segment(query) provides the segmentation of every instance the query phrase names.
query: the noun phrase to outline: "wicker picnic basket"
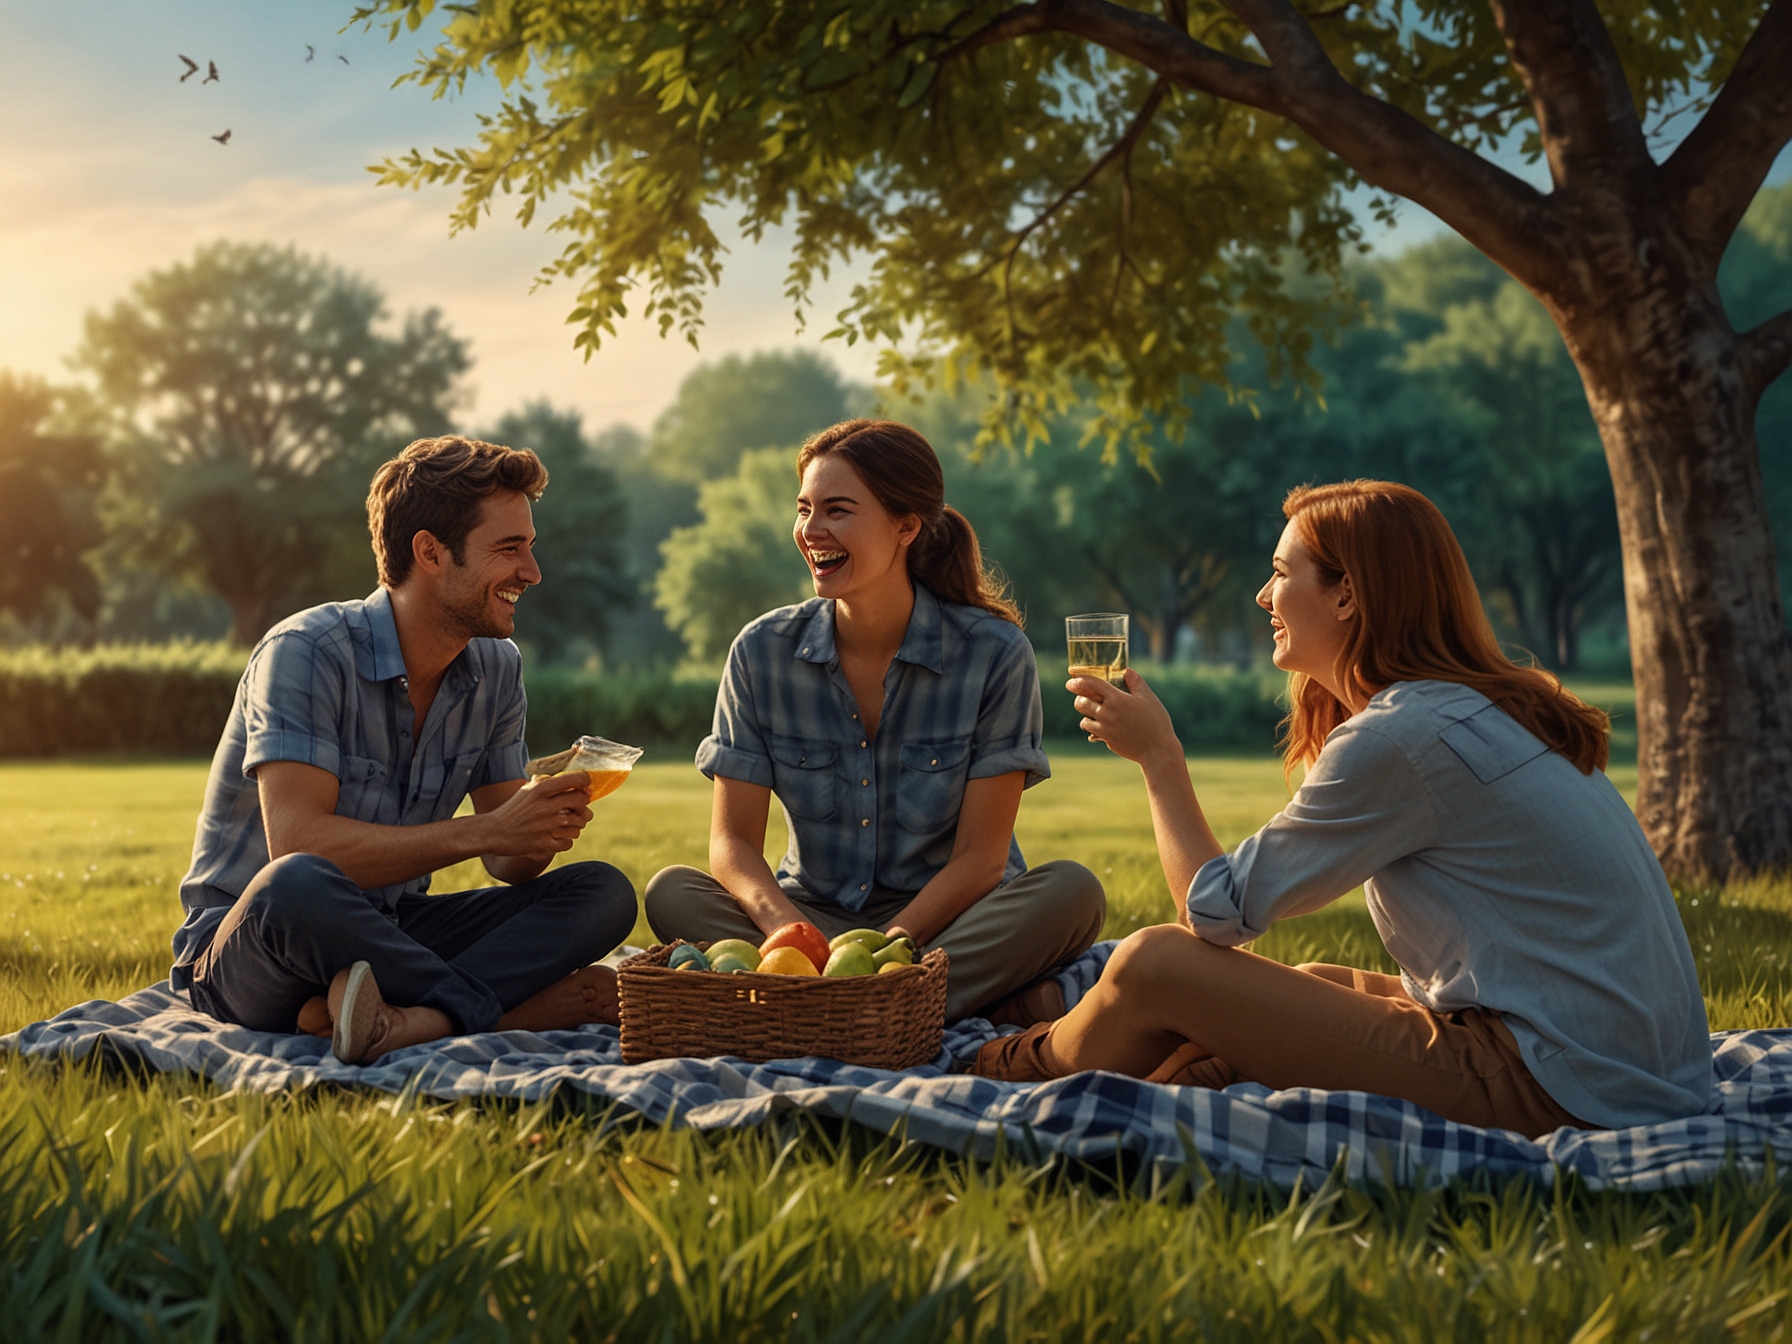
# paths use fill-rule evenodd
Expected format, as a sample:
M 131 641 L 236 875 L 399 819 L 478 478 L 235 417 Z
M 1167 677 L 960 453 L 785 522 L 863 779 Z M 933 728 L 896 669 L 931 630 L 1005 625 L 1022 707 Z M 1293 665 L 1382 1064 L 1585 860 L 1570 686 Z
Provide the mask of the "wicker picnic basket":
M 618 968 L 622 1056 L 630 1064 L 668 1057 L 732 1056 L 755 1062 L 812 1056 L 889 1069 L 907 1068 L 933 1060 L 941 1049 L 949 958 L 944 949 L 932 949 L 915 965 L 875 975 L 834 978 L 747 973 L 728 974 L 669 970 L 665 964 L 679 941 L 628 958 Z

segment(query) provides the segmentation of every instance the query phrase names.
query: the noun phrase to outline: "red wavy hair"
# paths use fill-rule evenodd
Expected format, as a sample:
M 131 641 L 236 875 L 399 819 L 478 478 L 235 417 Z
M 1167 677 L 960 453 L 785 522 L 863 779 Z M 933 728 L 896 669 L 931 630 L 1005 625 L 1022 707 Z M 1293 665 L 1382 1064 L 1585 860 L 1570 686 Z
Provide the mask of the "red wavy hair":
M 1284 511 L 1328 587 L 1350 576 L 1359 615 L 1339 659 L 1337 680 L 1355 697 L 1366 698 L 1395 681 L 1438 680 L 1466 685 L 1480 692 L 1550 748 L 1587 773 L 1607 765 L 1610 717 L 1566 690 L 1557 676 L 1539 667 L 1517 665 L 1501 651 L 1461 547 L 1443 514 L 1421 493 L 1401 484 L 1357 479 L 1330 485 L 1297 487 L 1284 499 Z M 1290 712 L 1282 727 L 1285 766 L 1311 766 L 1330 732 L 1349 717 L 1350 710 L 1322 684 L 1303 674 L 1290 674 Z

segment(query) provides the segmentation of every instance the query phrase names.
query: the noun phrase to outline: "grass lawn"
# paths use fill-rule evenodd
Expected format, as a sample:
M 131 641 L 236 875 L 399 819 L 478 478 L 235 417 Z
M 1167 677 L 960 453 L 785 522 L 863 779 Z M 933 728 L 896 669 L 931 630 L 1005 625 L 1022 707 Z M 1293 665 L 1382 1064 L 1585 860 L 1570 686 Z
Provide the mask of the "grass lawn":
M 1133 1189 L 1113 1172 L 975 1164 L 804 1121 L 716 1137 L 613 1124 L 581 1106 L 446 1105 L 336 1091 L 305 1097 L 226 1096 L 194 1080 L 6 1063 L 0 1070 L 0 1320 L 4 1339 L 969 1339 L 1662 1340 L 1779 1337 L 1792 1313 L 1787 1184 L 1769 1177 L 1651 1196 L 1541 1190 L 1523 1181 L 1422 1194 L 1327 1187 L 1291 1197 L 1189 1172 L 1166 1189 Z M 164 975 L 204 765 L 53 762 L 0 766 L 0 1031 L 87 998 L 116 996 Z M 1108 883 L 1111 935 L 1170 917 L 1135 771 L 1124 763 L 1067 746 L 1022 809 L 1021 842 L 1030 859 L 1079 858 Z M 1768 884 L 1681 896 L 1715 1028 L 1792 1024 L 1792 884 Z M 704 859 L 708 788 L 686 764 L 650 762 L 611 800 L 572 857 L 606 857 L 640 885 L 661 865 Z M 1247 835 L 1285 799 L 1278 763 L 1265 759 L 1197 759 L 1190 764 L 1223 842 Z M 1359 898 L 1277 928 L 1258 948 L 1278 957 L 1386 965 Z M 441 890 L 474 880 L 470 871 L 444 875 Z

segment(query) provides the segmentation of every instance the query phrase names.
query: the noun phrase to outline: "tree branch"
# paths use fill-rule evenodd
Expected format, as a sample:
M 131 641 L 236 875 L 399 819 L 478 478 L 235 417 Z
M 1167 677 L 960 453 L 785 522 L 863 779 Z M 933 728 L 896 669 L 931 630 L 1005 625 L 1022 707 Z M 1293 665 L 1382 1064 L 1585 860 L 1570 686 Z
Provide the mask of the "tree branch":
M 1738 338 L 1738 355 L 1746 385 L 1756 398 L 1792 364 L 1792 309 L 1773 317 L 1744 333 Z
M 1714 269 L 1750 202 L 1754 199 L 1781 149 L 1792 139 L 1792 0 L 1776 0 L 1756 28 L 1710 108 L 1666 162 L 1662 170 L 1668 206 L 1689 239 Z
M 1556 186 L 1578 186 L 1592 179 L 1631 178 L 1653 172 L 1654 165 L 1619 55 L 1601 16 L 1589 0 L 1492 0 L 1491 7 L 1514 68 L 1523 82 L 1536 115 L 1541 142 Z
M 1271 106 L 1354 169 L 1369 184 L 1428 209 L 1527 287 L 1542 294 L 1561 285 L 1563 265 L 1553 241 L 1556 212 L 1550 200 L 1519 178 L 1457 144 L 1402 111 L 1355 88 L 1335 66 L 1306 19 L 1288 0 L 1223 0 L 1259 40 L 1275 71 L 1278 101 Z
M 1563 265 L 1554 241 L 1558 230 L 1551 201 L 1522 180 L 1442 136 L 1408 114 L 1355 88 L 1336 68 L 1304 18 L 1285 0 L 1226 0 L 1227 6 L 1252 29 L 1273 64 L 1265 65 L 1239 59 L 1200 42 L 1159 18 L 1103 0 L 1041 0 L 1009 9 L 938 56 L 943 65 L 1005 40 L 1046 33 L 1074 35 L 1143 65 L 1179 87 L 1219 97 L 1286 118 L 1374 186 L 1427 208 L 1534 292 L 1550 293 L 1563 284 Z

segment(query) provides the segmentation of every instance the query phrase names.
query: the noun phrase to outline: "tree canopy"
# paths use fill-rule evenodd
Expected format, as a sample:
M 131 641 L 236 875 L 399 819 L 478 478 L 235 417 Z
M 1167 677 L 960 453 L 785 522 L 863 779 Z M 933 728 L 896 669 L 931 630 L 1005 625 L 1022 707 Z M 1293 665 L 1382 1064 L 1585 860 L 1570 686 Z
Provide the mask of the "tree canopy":
M 447 331 L 435 309 L 410 315 L 395 335 L 379 331 L 385 301 L 373 285 L 292 249 L 221 242 L 199 248 L 192 260 L 146 275 L 108 312 L 90 314 L 75 365 L 92 376 L 115 458 L 111 530 L 115 554 L 163 572 L 193 577 L 230 602 L 235 640 L 253 643 L 280 614 L 373 580 L 363 529 L 342 526 L 359 515 L 373 467 L 414 437 L 447 429 L 456 379 L 469 363 L 464 343 Z
M 1145 410 L 1176 416 L 1193 384 L 1229 381 L 1228 322 L 1241 314 L 1268 352 L 1268 371 L 1309 379 L 1313 336 L 1335 320 L 1338 270 L 1362 232 L 1345 194 L 1367 177 L 1382 191 L 1369 208 L 1385 213 L 1396 194 L 1420 201 L 1511 270 L 1521 243 L 1493 244 L 1494 208 L 1542 196 L 1482 155 L 1516 146 L 1533 159 L 1545 151 L 1531 96 L 1493 8 L 1465 0 L 1317 5 L 1170 0 L 1159 10 L 1098 1 L 824 0 L 716 7 L 673 0 L 457 5 L 410 77 L 439 95 L 489 72 L 510 92 L 473 147 L 414 152 L 380 165 L 384 182 L 458 184 L 455 227 L 469 227 L 507 195 L 526 224 L 546 205 L 569 242 L 545 274 L 574 282 L 579 344 L 595 349 L 634 304 L 668 331 L 696 339 L 705 295 L 723 269 L 717 217 L 732 213 L 750 239 L 785 225 L 793 238 L 786 290 L 800 318 L 816 279 L 855 254 L 871 264 L 833 327 L 846 339 L 885 342 L 888 373 L 982 374 L 1006 394 L 1000 428 L 1095 395 L 1105 433 Z M 1663 8 L 1628 0 L 1600 13 L 1645 134 L 1665 144 L 1733 70 L 1767 2 Z M 419 27 L 434 0 L 375 0 L 358 13 L 398 34 Z M 1292 286 L 1280 261 L 1292 253 L 1324 282 Z

